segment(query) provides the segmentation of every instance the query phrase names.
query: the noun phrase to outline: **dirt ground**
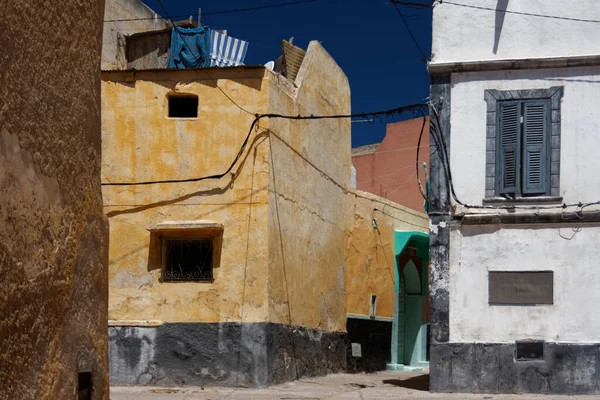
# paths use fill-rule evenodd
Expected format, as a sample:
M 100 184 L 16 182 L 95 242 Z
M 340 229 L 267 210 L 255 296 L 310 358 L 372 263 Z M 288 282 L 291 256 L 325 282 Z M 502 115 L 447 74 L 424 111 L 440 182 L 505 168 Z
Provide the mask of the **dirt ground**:
M 151 400 L 166 399 L 170 400 L 195 399 L 284 399 L 288 400 L 299 399 L 409 399 L 413 400 L 458 399 L 484 399 L 488 400 L 531 399 L 561 399 L 570 400 L 597 399 L 597 396 L 564 396 L 542 395 L 449 394 L 429 393 L 429 375 L 425 374 L 386 371 L 372 374 L 339 374 L 322 377 L 308 378 L 263 389 L 200 387 L 162 388 L 154 387 L 111 387 L 111 400 Z

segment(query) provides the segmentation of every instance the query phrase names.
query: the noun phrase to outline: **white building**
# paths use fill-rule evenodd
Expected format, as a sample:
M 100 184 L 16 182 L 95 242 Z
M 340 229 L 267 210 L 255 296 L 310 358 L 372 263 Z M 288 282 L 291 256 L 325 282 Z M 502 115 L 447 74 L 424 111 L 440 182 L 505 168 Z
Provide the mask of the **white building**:
M 432 132 L 430 228 L 431 285 L 431 391 L 478 392 L 600 393 L 600 316 L 596 313 L 600 299 L 600 206 L 591 204 L 600 201 L 600 5 L 597 0 L 443 0 L 434 6 L 431 74 Z M 449 161 L 434 149 L 445 146 Z

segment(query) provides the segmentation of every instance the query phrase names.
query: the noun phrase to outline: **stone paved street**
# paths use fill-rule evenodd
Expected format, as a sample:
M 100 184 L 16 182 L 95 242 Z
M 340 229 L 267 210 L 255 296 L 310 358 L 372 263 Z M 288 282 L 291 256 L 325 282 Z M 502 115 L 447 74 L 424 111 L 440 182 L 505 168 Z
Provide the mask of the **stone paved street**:
M 346 399 L 409 399 L 413 400 L 458 399 L 484 399 L 488 400 L 531 399 L 567 399 L 571 400 L 586 399 L 597 399 L 597 396 L 584 396 L 504 395 L 478 394 L 434 394 L 428 392 L 428 375 L 414 373 L 381 372 L 372 374 L 340 374 L 314 378 L 308 378 L 264 389 L 199 388 L 198 387 L 180 388 L 134 387 L 111 387 L 111 400 L 206 399 Z

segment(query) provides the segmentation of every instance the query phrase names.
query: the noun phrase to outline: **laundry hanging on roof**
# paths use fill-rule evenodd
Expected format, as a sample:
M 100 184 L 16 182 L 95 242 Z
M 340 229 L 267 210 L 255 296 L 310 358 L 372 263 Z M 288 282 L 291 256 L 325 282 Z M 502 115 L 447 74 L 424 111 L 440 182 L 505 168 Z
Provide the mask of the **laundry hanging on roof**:
M 225 66 L 234 66 L 243 65 L 248 47 L 248 42 L 234 38 L 213 30 L 211 36 L 210 65 L 222 67 Z
M 178 69 L 208 67 L 211 66 L 210 50 L 211 46 L 211 29 L 204 26 L 196 28 L 191 28 L 173 27 L 171 35 L 171 39 L 170 54 L 168 64 L 168 68 L 173 68 Z

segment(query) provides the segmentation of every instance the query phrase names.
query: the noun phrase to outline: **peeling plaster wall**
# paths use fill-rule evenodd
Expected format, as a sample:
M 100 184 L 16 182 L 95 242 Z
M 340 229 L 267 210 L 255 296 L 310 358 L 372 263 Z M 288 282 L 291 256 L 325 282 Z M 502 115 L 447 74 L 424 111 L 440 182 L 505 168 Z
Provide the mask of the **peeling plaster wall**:
M 558 342 L 597 342 L 597 333 L 600 329 L 600 321 L 596 318 L 589 318 L 600 299 L 596 284 L 600 279 L 600 273 L 595 266 L 600 246 L 600 231 L 597 226 L 568 227 L 540 225 L 524 229 L 520 227 L 509 228 L 496 225 L 481 226 L 465 226 L 461 229 L 453 229 L 450 238 L 450 311 L 450 342 L 477 342 L 512 343 L 516 340 L 531 339 Z M 553 305 L 533 306 L 496 306 L 488 304 L 488 272 L 499 271 L 554 271 Z M 497 243 L 510 243 L 510 251 Z M 537 240 L 530 240 L 533 234 Z M 586 311 L 586 304 L 592 307 Z
M 268 252 L 268 194 L 269 149 L 263 132 L 253 132 L 239 175 L 198 182 L 141 186 L 104 186 L 105 210 L 111 222 L 109 279 L 111 288 L 109 318 L 119 324 L 128 321 L 188 322 L 212 322 L 229 321 L 262 322 L 267 320 L 268 313 L 266 268 Z M 121 72 L 103 73 L 103 178 L 104 182 L 137 181 L 191 178 L 221 173 L 228 168 L 246 137 L 253 118 L 236 107 L 216 87 L 204 71 L 162 71 L 158 72 L 137 72 L 132 83 L 124 80 L 130 73 Z M 156 251 L 160 245 L 146 229 L 148 225 L 165 221 L 183 221 L 188 220 L 210 220 L 224 225 L 220 267 L 214 269 L 214 283 L 184 282 L 159 282 L 161 267 Z M 268 111 L 268 80 L 264 78 L 264 68 L 211 71 L 210 76 L 244 108 L 258 112 Z M 168 119 L 167 94 L 174 92 L 199 95 L 199 113 L 197 119 Z M 262 121 L 260 126 L 268 126 L 268 121 Z
M 105 209 L 111 222 L 109 317 L 111 321 L 111 379 L 121 384 L 207 384 L 264 386 L 300 377 L 345 370 L 346 365 L 344 271 L 347 223 L 353 203 L 347 191 L 350 180 L 350 120 L 296 121 L 264 118 L 252 132 L 239 173 L 216 180 L 142 186 L 104 186 Z M 176 71 L 104 72 L 103 77 L 103 178 L 105 182 L 132 182 L 190 178 L 225 172 L 244 141 L 256 113 L 307 114 L 329 115 L 350 113 L 349 87 L 345 75 L 316 41 L 311 43 L 296 82 L 299 88 L 285 78 L 262 68 L 247 68 Z M 220 266 L 214 269 L 214 282 L 160 282 L 159 240 L 145 228 L 152 223 L 203 219 L 224 225 Z M 193 119 L 167 118 L 167 95 L 174 92 L 199 95 L 199 116 Z M 211 78 L 217 80 L 220 88 L 252 115 L 243 112 L 222 94 Z
M 377 295 L 376 317 L 394 318 L 394 231 L 409 231 L 428 232 L 428 220 L 427 216 L 374 195 L 360 191 L 348 193 L 353 202 L 352 212 L 347 233 L 347 250 L 345 265 L 345 278 L 347 313 L 370 316 L 370 294 Z M 378 228 L 373 228 L 373 219 L 376 219 Z
M 350 121 L 345 119 L 330 119 L 303 121 L 273 118 L 270 122 L 270 145 L 269 232 L 269 321 L 321 329 L 327 331 L 345 331 L 346 311 L 344 288 L 345 234 L 351 201 L 347 193 L 350 181 L 351 162 L 350 147 Z M 289 115 L 326 115 L 350 113 L 350 90 L 345 74 L 318 42 L 312 41 L 309 46 L 294 86 L 283 84 L 270 86 L 271 112 Z M 285 78 L 269 72 L 271 79 L 281 81 Z
M 592 22 L 572 21 L 554 18 L 546 18 L 470 8 L 441 3 L 436 4 L 433 19 L 432 64 L 456 62 L 508 59 L 528 59 L 532 58 L 576 56 L 600 54 L 600 42 L 590 39 L 598 36 L 598 24 Z M 485 8 L 572 18 L 592 20 L 600 20 L 600 8 L 595 0 L 571 0 L 567 2 L 560 0 L 526 1 L 517 0 L 461 0 L 459 3 Z
M 569 21 L 564 18 L 599 20 L 600 9 L 594 0 L 561 1 L 465 0 L 464 4 L 516 12 L 535 13 L 563 18 L 546 18 L 462 7 L 444 3 L 435 6 L 433 22 L 433 52 L 431 94 L 432 103 L 440 112 L 441 130 L 447 143 L 456 196 L 464 203 L 481 204 L 486 194 L 486 179 L 492 187 L 494 135 L 491 128 L 496 118 L 495 110 L 488 110 L 484 97 L 485 90 L 524 91 L 524 97 L 533 97 L 531 90 L 561 86 L 565 91 L 558 108 L 553 103 L 552 169 L 553 188 L 559 183 L 559 198 L 549 204 L 530 198 L 529 210 L 472 209 L 450 204 L 438 155 L 432 157 L 432 219 L 430 239 L 432 336 L 431 357 L 431 392 L 454 392 L 600 394 L 597 326 L 587 305 L 595 305 L 597 278 L 594 265 L 598 252 L 598 222 L 592 216 L 598 207 L 587 207 L 585 213 L 572 215 L 576 207 L 546 210 L 536 209 L 551 204 L 595 202 L 599 196 L 595 166 L 600 115 L 598 111 L 598 41 L 588 39 L 599 35 L 598 23 Z M 489 275 L 490 271 L 553 271 L 553 305 L 489 305 Z M 543 340 L 543 358 L 532 360 L 516 359 L 515 343 L 519 340 Z M 470 20 L 468 26 L 459 22 Z
M 77 390 L 78 372 L 92 372 L 95 399 L 108 399 L 107 328 L 107 222 L 103 215 L 100 182 L 100 88 L 99 75 L 102 20 L 104 1 L 81 1 L 59 0 L 54 2 L 5 0 L 0 3 L 0 49 L 0 199 L 0 347 L 0 399 L 73 399 Z
M 127 66 L 125 55 L 125 35 L 131 35 L 135 33 L 164 29 L 167 28 L 167 22 L 147 6 L 141 0 L 107 0 L 104 15 L 104 20 L 109 22 L 105 22 L 103 27 L 102 44 L 102 56 L 101 69 L 106 70 L 125 69 Z M 127 20 L 125 21 L 112 21 L 114 20 Z

